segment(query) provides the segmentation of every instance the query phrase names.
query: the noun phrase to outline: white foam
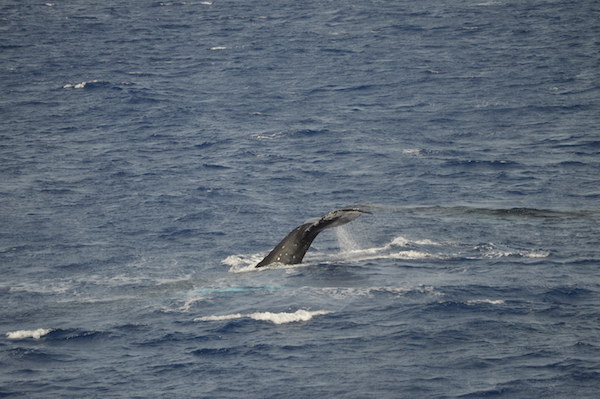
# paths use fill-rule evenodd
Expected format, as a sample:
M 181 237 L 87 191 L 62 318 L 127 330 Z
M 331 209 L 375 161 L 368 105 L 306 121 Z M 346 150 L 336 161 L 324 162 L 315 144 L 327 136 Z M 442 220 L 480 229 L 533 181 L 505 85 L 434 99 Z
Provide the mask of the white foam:
M 188 312 L 192 306 L 196 303 L 205 299 L 205 296 L 199 295 L 190 295 L 185 301 L 179 308 L 179 311 L 184 312 Z
M 252 271 L 261 270 L 254 267 L 264 258 L 265 254 L 252 254 L 248 255 L 242 254 L 238 254 L 234 255 L 231 255 L 220 262 L 230 267 L 228 271 L 236 273 Z
M 422 155 L 422 152 L 424 152 L 420 149 L 403 149 L 402 151 L 405 155 L 416 156 Z
M 211 47 L 210 50 L 215 51 L 221 50 L 225 50 L 228 48 L 225 46 L 213 46 L 215 47 Z
M 254 138 L 260 140 L 266 139 L 270 140 L 274 139 L 278 139 L 284 136 L 285 134 L 285 132 L 276 132 L 274 133 L 267 133 L 257 134 L 253 135 Z
M 20 330 L 12 332 L 8 332 L 6 335 L 8 339 L 24 339 L 29 338 L 38 339 L 54 330 L 50 329 L 46 329 L 40 328 L 35 330 Z
M 487 6 L 502 5 L 502 2 L 500 1 L 487 1 L 489 2 L 484 2 L 475 4 L 475 6 Z
M 505 301 L 503 300 L 482 299 L 476 299 L 478 300 L 470 300 L 466 301 L 466 304 L 471 305 L 481 304 L 486 303 L 484 304 L 500 305 L 505 303 Z
M 214 3 L 211 1 L 190 1 L 192 2 L 184 1 L 178 1 L 174 2 L 163 2 L 159 3 L 160 6 L 164 6 L 183 5 L 211 5 Z
M 522 256 L 528 258 L 545 258 L 549 256 L 551 252 L 547 251 L 526 251 L 521 253 Z
M 436 296 L 444 296 L 444 294 L 435 290 L 432 286 L 400 287 L 371 286 L 373 287 L 332 287 L 318 288 L 317 291 L 319 294 L 323 293 L 335 299 L 344 300 L 349 298 L 366 297 L 372 297 L 376 295 L 389 295 L 397 297 L 401 297 L 411 293 L 415 293 Z
M 385 256 L 384 252 L 389 251 L 393 247 L 398 247 L 396 246 L 404 247 L 409 245 L 410 241 L 404 237 L 398 236 L 388 243 L 383 246 L 379 247 L 366 248 L 362 249 L 355 249 L 347 251 L 348 254 L 355 255 L 359 257 L 363 255 L 369 255 L 382 254 L 382 256 Z
M 415 240 L 411 240 L 402 236 L 397 236 L 389 242 L 382 246 L 360 249 L 360 245 L 348 231 L 342 227 L 336 228 L 336 235 L 341 251 L 333 255 L 322 254 L 311 256 L 310 252 L 306 258 L 307 262 L 303 264 L 293 265 L 293 267 L 300 267 L 305 266 L 310 263 L 313 258 L 318 262 L 322 262 L 326 263 L 339 261 L 339 260 L 360 262 L 361 261 L 379 259 L 401 259 L 405 260 L 428 259 L 444 259 L 448 257 L 423 251 L 411 250 L 393 251 L 394 248 L 401 247 L 409 247 L 412 245 L 433 245 L 438 246 L 443 244 L 427 239 Z M 265 253 L 260 253 L 256 254 L 241 254 L 231 255 L 220 262 L 230 267 L 229 271 L 235 273 L 263 270 L 268 268 L 262 268 L 256 269 L 256 265 L 264 258 Z M 269 266 L 268 270 L 279 266 L 281 267 L 290 267 L 290 265 L 282 265 L 274 264 Z
M 529 250 L 522 251 L 507 249 L 503 250 L 499 249 L 495 249 L 491 244 L 491 248 L 487 250 L 483 253 L 483 258 L 499 258 L 515 256 L 519 257 L 528 258 L 545 258 L 549 256 L 551 252 L 540 250 L 539 251 L 533 250 Z
M 100 82 L 97 80 L 93 80 L 91 81 L 84 82 L 73 84 L 65 84 L 63 87 L 63 88 L 68 89 L 72 88 L 77 89 L 82 89 L 86 87 L 86 85 Z
M 9 287 L 9 292 L 25 292 L 30 293 L 53 294 L 62 294 L 66 292 L 73 287 L 73 282 L 64 280 L 58 281 L 41 280 L 37 282 L 29 282 L 15 283 Z
M 401 251 L 384 256 L 383 258 L 396 259 L 414 260 L 419 259 L 443 259 L 444 256 L 432 254 L 420 251 L 410 250 L 405 251 Z
M 276 324 L 283 324 L 293 322 L 309 321 L 315 316 L 324 315 L 332 312 L 324 310 L 310 311 L 301 309 L 291 313 L 283 312 L 279 313 L 265 312 L 260 312 L 245 314 L 239 313 L 227 315 L 211 316 L 199 317 L 194 319 L 194 321 L 218 321 L 231 320 L 243 318 L 248 318 L 260 321 L 267 321 Z

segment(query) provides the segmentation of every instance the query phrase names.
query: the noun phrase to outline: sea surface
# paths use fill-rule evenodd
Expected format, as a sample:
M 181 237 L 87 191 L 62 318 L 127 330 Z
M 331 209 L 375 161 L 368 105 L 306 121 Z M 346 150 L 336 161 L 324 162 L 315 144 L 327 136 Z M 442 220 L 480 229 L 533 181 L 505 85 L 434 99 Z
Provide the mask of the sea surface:
M 597 398 L 600 391 L 600 2 L 589 0 L 323 1 L 253 0 L 173 1 L 1 0 L 0 9 L 0 397 L 17 398 L 547 398 Z M 294 226 L 342 207 L 359 207 L 371 212 L 342 227 L 321 233 L 301 265 L 253 268 Z

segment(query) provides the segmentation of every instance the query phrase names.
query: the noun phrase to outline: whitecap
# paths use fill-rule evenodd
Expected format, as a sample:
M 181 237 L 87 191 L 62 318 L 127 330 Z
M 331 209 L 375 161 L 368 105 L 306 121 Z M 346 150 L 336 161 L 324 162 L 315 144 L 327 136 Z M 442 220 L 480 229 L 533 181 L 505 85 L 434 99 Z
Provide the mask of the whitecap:
M 211 1 L 190 1 L 192 2 L 184 1 L 176 1 L 174 2 L 160 2 L 159 5 L 162 6 L 186 5 L 211 5 L 214 3 Z
M 65 84 L 63 87 L 63 88 L 68 89 L 74 88 L 75 89 L 82 89 L 91 84 L 97 83 L 100 81 L 96 80 L 90 80 L 92 81 L 87 81 L 74 84 Z
M 24 339 L 28 338 L 39 339 L 54 330 L 52 329 L 48 329 L 41 328 L 34 330 L 20 330 L 12 332 L 8 332 L 6 335 L 8 339 Z
M 373 297 L 376 295 L 390 295 L 396 297 L 402 297 L 409 294 L 421 294 L 435 296 L 443 296 L 444 294 L 435 290 L 435 288 L 431 286 L 403 287 L 396 287 L 374 286 L 372 287 L 331 287 L 319 288 L 318 292 L 323 293 L 335 299 L 344 299 L 362 297 Z
M 477 299 L 475 300 L 467 300 L 466 303 L 468 305 L 487 304 L 496 305 L 500 305 L 505 303 L 505 301 L 503 300 L 482 299 Z
M 551 252 L 547 251 L 539 250 L 541 251 L 525 251 L 521 253 L 521 256 L 528 258 L 545 258 L 549 256 Z
M 482 251 L 482 256 L 485 258 L 493 258 L 514 257 L 512 256 L 527 258 L 545 258 L 550 255 L 550 251 L 540 250 L 515 250 L 510 248 L 502 249 L 498 249 L 492 244 L 488 244 L 486 245 L 481 245 L 476 248 Z
M 253 136 L 255 139 L 262 140 L 267 140 L 278 139 L 284 137 L 286 133 L 282 131 L 277 131 L 279 132 L 269 133 L 265 132 L 265 133 L 254 134 Z
M 395 253 L 391 253 L 388 255 L 380 257 L 386 259 L 415 260 L 420 259 L 444 259 L 444 256 L 440 255 L 432 254 L 426 252 L 412 250 L 400 251 Z
M 296 322 L 309 321 L 315 316 L 328 314 L 333 312 L 324 310 L 310 311 L 301 309 L 291 313 L 285 312 L 276 313 L 270 312 L 259 312 L 244 314 L 240 313 L 225 315 L 218 315 L 199 317 L 194 319 L 194 321 L 221 321 L 238 319 L 243 318 L 248 318 L 259 321 L 267 321 L 276 324 L 282 324 Z
M 410 148 L 412 149 L 403 149 L 402 152 L 403 154 L 411 156 L 419 156 L 423 154 L 423 150 L 419 149 L 414 149 Z

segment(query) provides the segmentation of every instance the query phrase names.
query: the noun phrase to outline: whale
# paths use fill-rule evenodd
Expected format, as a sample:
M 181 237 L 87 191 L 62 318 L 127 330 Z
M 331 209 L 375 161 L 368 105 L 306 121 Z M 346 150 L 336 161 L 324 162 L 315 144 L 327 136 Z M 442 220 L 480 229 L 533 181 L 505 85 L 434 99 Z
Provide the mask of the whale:
M 274 263 L 283 264 L 297 264 L 301 263 L 310 246 L 319 233 L 325 229 L 340 226 L 350 222 L 356 219 L 364 213 L 371 214 L 371 212 L 358 208 L 345 208 L 332 211 L 318 219 L 306 222 L 293 230 L 274 247 L 264 259 L 255 266 L 257 268 L 263 267 Z

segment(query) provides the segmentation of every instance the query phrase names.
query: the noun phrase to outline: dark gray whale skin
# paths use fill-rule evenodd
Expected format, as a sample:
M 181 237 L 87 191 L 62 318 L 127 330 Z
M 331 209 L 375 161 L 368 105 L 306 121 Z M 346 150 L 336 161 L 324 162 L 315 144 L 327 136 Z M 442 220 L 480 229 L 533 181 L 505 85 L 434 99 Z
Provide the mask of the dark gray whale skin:
M 372 213 L 367 211 L 356 208 L 346 208 L 330 212 L 315 222 L 307 222 L 297 227 L 293 230 L 260 262 L 256 265 L 256 269 L 273 263 L 290 264 L 297 264 L 301 263 L 305 254 L 318 234 L 325 229 L 342 225 L 348 223 L 357 218 L 363 213 Z

